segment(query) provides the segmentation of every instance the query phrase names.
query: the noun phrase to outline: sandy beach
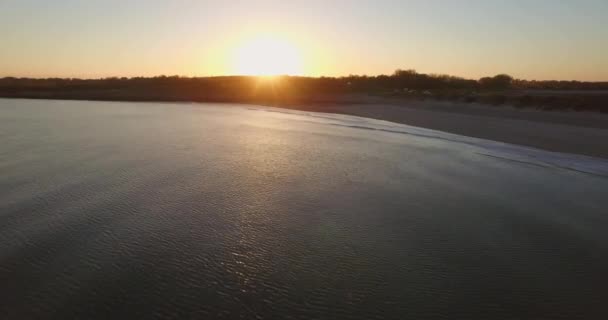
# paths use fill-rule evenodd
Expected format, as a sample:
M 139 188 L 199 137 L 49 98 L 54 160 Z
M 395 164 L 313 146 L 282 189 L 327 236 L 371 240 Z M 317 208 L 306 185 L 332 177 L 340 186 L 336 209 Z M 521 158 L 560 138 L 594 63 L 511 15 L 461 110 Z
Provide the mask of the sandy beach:
M 504 106 L 494 106 L 436 101 L 418 101 L 412 100 L 402 101 L 371 99 L 363 103 L 346 103 L 292 106 L 288 108 L 310 111 L 345 114 L 384 120 L 474 137 L 533 147 L 550 151 L 580 154 L 590 156 L 608 158 L 608 115 L 589 112 L 553 112 L 527 109 L 521 110 Z

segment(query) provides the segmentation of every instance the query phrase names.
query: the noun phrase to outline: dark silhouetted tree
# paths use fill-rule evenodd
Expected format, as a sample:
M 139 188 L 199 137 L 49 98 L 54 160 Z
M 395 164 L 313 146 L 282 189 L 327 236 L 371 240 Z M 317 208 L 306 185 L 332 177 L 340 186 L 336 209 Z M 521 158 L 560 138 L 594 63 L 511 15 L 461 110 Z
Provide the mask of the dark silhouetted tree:
M 480 86 L 485 89 L 489 89 L 502 90 L 510 88 L 513 81 L 513 79 L 510 75 L 504 74 L 500 74 L 493 77 L 484 77 L 479 80 Z

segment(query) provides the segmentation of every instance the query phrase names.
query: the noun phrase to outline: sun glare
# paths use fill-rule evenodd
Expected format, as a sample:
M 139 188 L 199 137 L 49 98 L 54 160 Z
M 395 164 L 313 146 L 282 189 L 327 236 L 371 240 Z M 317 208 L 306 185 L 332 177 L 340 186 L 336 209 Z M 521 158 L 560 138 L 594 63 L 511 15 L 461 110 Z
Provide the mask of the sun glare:
M 303 69 L 300 53 L 296 47 L 290 43 L 281 39 L 266 37 L 254 39 L 244 43 L 243 45 L 236 49 L 233 60 L 233 69 L 234 73 L 242 75 L 270 76 L 279 75 L 302 75 Z

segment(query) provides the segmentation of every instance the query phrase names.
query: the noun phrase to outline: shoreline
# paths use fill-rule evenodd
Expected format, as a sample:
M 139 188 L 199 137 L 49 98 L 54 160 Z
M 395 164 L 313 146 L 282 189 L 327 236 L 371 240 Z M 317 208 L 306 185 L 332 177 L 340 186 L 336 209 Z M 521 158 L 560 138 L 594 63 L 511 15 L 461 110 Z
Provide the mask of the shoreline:
M 320 106 L 300 106 L 287 108 L 305 111 L 344 114 L 382 120 L 472 137 L 536 148 L 547 151 L 576 154 L 600 158 L 608 159 L 608 117 L 603 114 L 571 112 L 549 112 L 551 116 L 547 116 L 548 111 L 527 111 L 503 109 L 489 106 L 479 110 L 473 108 L 469 109 L 456 109 L 448 111 L 442 110 L 446 104 L 437 106 L 437 102 L 431 101 L 423 101 L 404 104 L 335 104 Z
M 576 154 L 608 159 L 608 115 L 598 113 L 531 110 L 521 110 L 505 106 L 497 107 L 486 105 L 474 105 L 455 102 L 428 100 L 410 100 L 388 99 L 380 97 L 349 97 L 349 99 L 324 102 L 318 102 L 283 104 L 272 104 L 260 102 L 224 101 L 164 101 L 116 99 L 64 99 L 0 97 L 4 99 L 20 99 L 86 101 L 174 103 L 221 103 L 251 105 L 258 105 L 312 112 L 344 114 L 388 121 L 472 137 L 531 147 L 549 151 Z

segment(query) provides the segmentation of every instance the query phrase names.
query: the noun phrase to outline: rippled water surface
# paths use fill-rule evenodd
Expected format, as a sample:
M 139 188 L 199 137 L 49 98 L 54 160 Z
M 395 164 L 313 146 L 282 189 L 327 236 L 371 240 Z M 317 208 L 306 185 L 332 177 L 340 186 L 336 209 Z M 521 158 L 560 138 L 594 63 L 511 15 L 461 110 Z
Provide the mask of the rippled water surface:
M 5 319 L 219 318 L 368 319 L 435 319 L 606 318 L 608 285 L 608 178 L 603 174 L 604 160 L 559 155 L 482 142 L 373 120 L 234 105 L 129 103 L 26 100 L 0 100 L 0 318 Z

